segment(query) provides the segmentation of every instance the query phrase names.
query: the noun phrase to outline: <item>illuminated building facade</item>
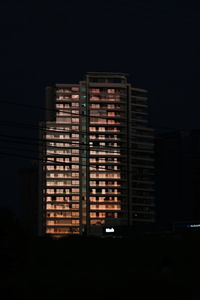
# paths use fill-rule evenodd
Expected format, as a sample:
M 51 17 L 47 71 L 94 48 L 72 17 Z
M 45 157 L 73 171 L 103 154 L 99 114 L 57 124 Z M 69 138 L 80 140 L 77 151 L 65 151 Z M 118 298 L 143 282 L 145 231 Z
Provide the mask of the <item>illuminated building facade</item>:
M 84 80 L 76 84 L 60 84 L 47 88 L 46 121 L 42 123 L 40 133 L 42 142 L 41 155 L 40 181 L 42 185 L 40 189 L 40 234 L 51 234 L 55 236 L 60 236 L 68 234 L 76 234 L 101 232 L 102 228 L 117 225 L 132 226 L 137 223 L 145 223 L 154 222 L 154 168 L 153 157 L 154 151 L 153 130 L 148 127 L 147 98 L 147 92 L 142 89 L 133 88 L 127 81 L 127 75 L 120 73 L 87 73 Z

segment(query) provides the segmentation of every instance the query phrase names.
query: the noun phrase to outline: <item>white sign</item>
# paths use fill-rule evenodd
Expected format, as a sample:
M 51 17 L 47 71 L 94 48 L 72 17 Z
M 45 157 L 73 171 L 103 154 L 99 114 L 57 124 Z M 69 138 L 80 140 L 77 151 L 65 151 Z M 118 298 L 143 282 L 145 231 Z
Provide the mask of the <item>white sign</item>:
M 107 228 L 104 230 L 108 233 L 114 232 L 114 228 Z
M 200 224 L 193 224 L 191 225 L 188 226 L 193 228 L 194 227 L 200 227 Z

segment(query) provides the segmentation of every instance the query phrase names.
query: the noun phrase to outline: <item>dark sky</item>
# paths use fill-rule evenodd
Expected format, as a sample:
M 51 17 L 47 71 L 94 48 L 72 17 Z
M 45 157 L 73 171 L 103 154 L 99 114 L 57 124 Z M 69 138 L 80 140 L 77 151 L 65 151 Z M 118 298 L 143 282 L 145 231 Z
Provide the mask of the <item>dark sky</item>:
M 9 101 L 34 105 L 44 106 L 44 92 L 45 86 L 60 82 L 78 82 L 86 71 L 118 71 L 130 74 L 130 80 L 135 86 L 149 89 L 149 108 L 151 125 L 157 129 L 162 127 L 183 128 L 200 128 L 199 80 L 200 76 L 200 6 L 197 1 L 167 1 L 135 0 L 79 1 L 11 1 L 7 0 L 0 3 L 1 53 L 1 101 Z M 29 165 L 29 161 L 14 157 L 1 154 L 0 158 L 2 167 L 1 180 L 3 195 L 1 205 L 6 205 L 19 214 L 19 170 Z M 1 104 L 0 120 L 36 124 L 43 118 L 43 112 L 39 110 L 5 104 Z M 13 135 L 37 138 L 37 130 L 6 126 L 1 123 L 0 134 Z M 35 147 L 22 146 L 1 140 L 1 152 L 29 155 L 28 149 L 35 150 Z M 9 149 L 13 147 L 20 149 L 16 150 Z

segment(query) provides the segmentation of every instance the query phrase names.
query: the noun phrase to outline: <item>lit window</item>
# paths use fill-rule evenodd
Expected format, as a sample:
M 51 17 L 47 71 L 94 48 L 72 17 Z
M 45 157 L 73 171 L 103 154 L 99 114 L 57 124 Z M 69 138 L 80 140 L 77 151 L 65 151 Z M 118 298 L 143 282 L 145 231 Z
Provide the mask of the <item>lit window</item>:
M 79 196 L 72 196 L 72 201 L 78 201 L 79 200 Z
M 90 99 L 90 101 L 99 101 L 100 99 L 100 97 L 98 96 L 91 96 Z
M 96 162 L 96 158 L 90 158 L 90 162 Z
M 79 103 L 77 102 L 72 102 L 71 106 L 74 107 L 79 107 Z
M 77 169 L 78 170 L 79 169 L 79 165 L 73 165 L 71 166 L 72 170 L 75 169 L 73 170 Z
M 79 99 L 79 95 L 78 94 L 74 94 L 73 96 L 72 94 L 72 99 Z
M 79 123 L 79 118 L 72 118 L 72 123 Z
M 96 201 L 96 197 L 90 197 L 90 201 L 95 202 Z
M 71 114 L 79 114 L 79 110 L 73 110 L 72 109 Z
M 91 103 L 90 108 L 100 108 L 100 104 L 92 104 Z
M 96 135 L 90 135 L 90 139 L 96 139 Z
M 99 197 L 99 201 L 102 202 L 105 200 L 105 197 Z
M 73 157 L 71 158 L 72 162 L 79 162 L 79 157 Z
M 96 131 L 96 127 L 90 127 L 89 130 L 92 131 Z
M 79 138 L 79 134 L 74 134 L 73 132 L 72 137 L 73 138 Z
M 107 89 L 107 92 L 112 94 L 115 93 L 115 89 Z
M 99 185 L 101 186 L 105 186 L 106 184 L 106 182 L 104 181 L 99 181 Z
M 72 185 L 78 185 L 79 184 L 79 180 L 72 180 Z
M 96 88 L 97 89 L 94 88 L 89 90 L 91 91 L 89 92 L 94 93 L 100 93 L 100 89 Z
M 108 116 L 115 116 L 115 112 L 108 112 Z
M 79 87 L 73 87 L 70 89 L 74 92 L 78 92 L 79 91 Z
M 79 177 L 79 173 L 75 172 L 72 172 L 72 177 Z
M 71 118 L 59 117 L 55 120 L 59 123 L 71 123 Z
M 79 130 L 79 126 L 74 126 L 73 124 L 72 129 L 73 130 Z

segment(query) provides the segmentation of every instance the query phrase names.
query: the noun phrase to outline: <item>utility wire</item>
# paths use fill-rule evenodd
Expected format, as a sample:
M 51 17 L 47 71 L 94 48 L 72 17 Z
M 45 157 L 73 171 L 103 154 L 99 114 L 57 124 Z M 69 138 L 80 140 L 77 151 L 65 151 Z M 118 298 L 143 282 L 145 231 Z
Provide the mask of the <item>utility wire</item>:
M 19 103 L 4 101 L 0 101 L 0 103 L 9 104 L 13 105 L 26 107 L 31 108 L 41 109 L 44 110 L 57 111 L 61 111 L 63 110 L 47 109 L 43 107 L 31 105 Z M 86 117 L 93 117 L 93 116 L 89 116 L 85 115 L 77 114 L 70 112 L 69 113 L 69 114 L 73 114 Z M 114 148 L 118 148 L 122 149 L 122 147 L 117 147 L 117 146 Z M 95 117 L 99 118 L 100 117 L 101 119 L 101 116 L 95 116 Z M 129 147 L 125 147 L 126 151 L 128 148 Z M 47 129 L 48 128 L 45 128 L 45 132 Z M 113 119 L 112 117 L 109 119 Z M 104 119 L 103 116 L 102 119 Z M 107 118 L 108 117 L 104 118 L 107 119 Z M 57 131 L 58 133 L 57 129 L 55 132 Z M 103 135 L 103 130 L 102 133 Z M 81 134 L 83 133 L 82 131 Z M 92 131 L 91 134 L 93 133 Z M 111 123 L 110 125 L 112 125 Z M 51 129 L 50 131 L 52 131 Z M 88 132 L 87 133 L 88 135 Z
M 34 157 L 20 154 L 4 152 L 5 151 L 0 151 L 0 155 L 15 157 L 19 157 L 19 158 L 37 161 L 45 163 L 50 163 L 50 165 L 55 166 L 53 165 L 69 166 L 69 164 L 74 165 L 84 166 L 88 166 L 89 168 L 89 170 L 94 169 L 94 171 L 100 171 L 109 173 L 114 171 L 116 174 L 116 172 L 132 174 L 132 171 L 126 170 L 121 170 L 123 169 L 117 170 L 111 170 L 104 168 L 99 165 L 97 166 L 98 162 L 90 162 L 90 165 L 83 164 L 79 162 L 65 162 L 53 161 L 45 157 L 45 158 Z M 118 164 L 109 162 L 102 162 L 102 164 L 106 164 L 106 166 L 118 166 Z M 72 170 L 62 170 L 65 171 L 72 171 L 76 172 L 80 171 L 75 169 L 76 170 L 70 169 Z M 59 170 L 48 170 L 51 171 L 61 171 Z M 92 165 L 96 165 L 96 166 L 92 166 Z M 58 159 L 60 157 L 59 155 Z M 58 178 L 61 179 L 63 178 Z
M 26 129 L 35 129 L 43 131 L 41 132 L 54 133 L 64 133 L 66 134 L 77 133 L 81 135 L 83 134 L 94 135 L 96 134 L 101 135 L 105 135 L 105 133 L 112 135 L 115 135 L 122 134 L 122 132 L 118 132 L 110 131 L 111 132 L 105 131 L 107 132 L 101 131 L 90 131 L 90 132 L 75 130 L 60 130 L 48 129 L 48 128 L 35 125 L 27 123 L 22 123 L 10 121 L 0 121 L 0 126 L 2 126 L 13 127 L 13 126 Z M 110 140 L 114 142 L 121 142 L 121 136 L 119 139 L 115 139 L 111 138 Z M 149 136 L 145 136 L 145 138 L 151 139 L 154 137 L 151 135 Z M 123 148 L 127 149 L 127 147 L 120 146 L 114 148 L 118 148 L 122 149 Z M 98 139 L 98 141 L 102 142 L 106 140 L 104 139 Z M 132 133 L 132 136 L 139 136 L 136 134 Z M 138 128 L 141 130 L 144 128 Z M 92 140 L 91 138 L 90 142 Z
M 36 141 L 36 145 L 40 145 L 44 147 L 60 149 L 70 149 L 89 150 L 103 151 L 105 152 L 112 153 L 110 152 L 117 153 L 121 153 L 120 150 L 113 150 L 116 148 L 122 149 L 120 147 L 116 147 L 98 146 L 94 146 L 88 143 L 81 143 L 77 141 L 77 143 L 74 143 L 74 141 L 67 141 L 69 140 L 63 141 L 64 140 L 60 141 L 59 139 L 58 143 L 67 144 L 67 143 L 73 145 L 82 146 L 82 147 L 86 146 L 88 148 L 74 147 L 68 147 L 62 146 L 62 147 L 50 145 L 46 145 L 46 142 L 55 142 L 57 141 L 50 139 L 49 141 L 48 139 L 44 140 L 40 139 L 17 136 L 15 136 L 0 134 L 0 137 L 3 137 L 3 139 L 0 139 L 5 141 L 5 140 L 9 142 L 8 138 L 15 140 L 21 140 Z M 34 143 L 30 143 L 30 145 L 34 145 Z M 127 148 L 124 149 L 128 150 Z
M 100 135 L 105 133 L 112 134 L 124 134 L 124 132 L 106 131 L 107 132 L 101 131 L 94 131 L 87 132 L 89 131 L 71 130 L 67 130 L 62 127 L 70 125 L 75 126 L 80 126 L 80 124 L 68 124 L 56 123 L 55 125 L 53 124 L 47 124 L 46 128 L 40 125 L 33 125 L 35 124 L 17 122 L 2 120 L 0 123 L 1 126 L 12 126 L 12 124 L 19 127 L 28 129 L 30 128 L 33 129 L 42 130 L 45 132 L 70 133 L 90 134 L 100 134 Z M 64 129 L 62 130 L 56 130 L 48 128 L 48 126 L 52 127 L 52 128 L 56 127 L 58 128 L 60 127 Z M 138 130 L 142 130 L 146 131 L 146 128 L 140 127 L 139 127 L 134 128 Z M 153 129 L 149 128 L 148 127 L 148 131 L 154 131 Z M 111 126 L 115 124 L 110 124 Z M 57 126 L 60 125 L 62 126 Z M 27 128 L 28 126 L 29 128 Z
M 96 147 L 91 145 L 92 141 L 88 144 L 86 143 L 81 143 L 77 141 L 78 142 L 74 143 L 73 140 L 63 142 L 59 140 L 59 143 L 66 143 L 74 145 L 81 145 L 85 147 L 89 146 L 90 150 L 92 147 L 94 150 L 99 149 L 104 150 L 104 152 L 107 152 L 107 150 L 110 154 L 110 150 L 107 149 L 111 148 L 113 152 L 117 152 L 116 150 L 114 149 L 118 148 L 122 151 L 122 147 L 121 147 L 115 146 L 117 147 L 100 146 Z M 1 101 L 1 103 L 12 104 L 12 105 L 23 106 L 31 108 L 34 108 L 46 110 L 45 108 L 37 106 L 29 105 L 25 104 L 21 104 L 13 102 L 9 102 Z M 52 139 L 50 140 L 47 139 L 43 140 L 28 138 L 30 140 L 38 141 L 42 143 L 42 145 L 46 142 L 52 142 Z M 7 138 L 21 139 L 23 138 L 21 137 L 19 137 L 0 135 Z M 105 142 L 105 140 L 101 139 L 103 140 L 99 140 L 98 142 Z M 68 113 L 70 114 L 81 115 L 70 112 Z M 60 147 L 52 146 L 52 148 L 62 148 Z M 130 148 L 126 147 L 123 147 L 123 148 L 127 150 Z M 63 111 L 61 110 L 53 110 L 54 111 Z M 86 150 L 84 149 L 78 148 L 81 150 Z M 86 116 L 87 118 L 87 114 L 82 116 Z M 116 142 L 116 140 L 113 140 L 113 142 Z M 88 117 L 92 117 L 94 116 L 90 116 Z M 52 109 L 50 109 L 51 111 L 52 111 Z M 71 149 L 73 149 L 72 146 Z M 103 148 L 107 147 L 106 148 L 106 149 Z M 100 116 L 95 116 L 98 117 Z M 93 133 L 92 131 L 91 134 Z M 51 129 L 50 131 L 52 131 Z M 51 147 L 50 145 L 49 147 Z M 118 154 L 119 152 L 118 150 Z M 111 118 L 112 120 L 112 117 Z M 46 131 L 46 128 L 45 129 Z M 103 135 L 103 132 L 102 133 Z M 69 150 L 69 147 L 68 148 Z
M 109 119 L 113 119 L 113 116 L 106 116 L 108 117 L 103 116 L 99 116 L 76 113 L 69 112 L 65 111 L 70 109 L 66 108 L 65 110 L 63 109 L 56 109 L 46 108 L 41 106 L 26 104 L 22 103 L 18 103 L 10 101 L 0 101 L 0 104 L 5 104 L 19 106 L 23 107 L 30 108 L 38 109 L 51 112 L 61 112 L 69 114 L 69 116 L 68 117 L 73 116 L 78 116 L 88 118 L 94 118 Z M 110 105 L 111 104 L 122 104 L 121 102 L 117 101 L 108 101 Z M 73 107 L 72 110 L 79 110 L 79 107 Z M 110 110 L 113 111 L 113 109 L 107 109 L 106 107 L 106 110 Z M 92 110 L 93 110 L 93 108 L 89 108 Z M 128 123 L 128 120 L 125 122 Z M 66 104 L 65 102 L 62 104 Z M 102 109 L 104 110 L 103 107 Z M 66 116 L 67 118 L 67 114 Z
M 58 164 L 63 166 L 71 164 L 73 165 L 88 166 L 87 164 L 72 162 L 69 163 L 65 162 L 56 162 L 49 159 L 45 157 L 43 158 L 36 157 L 32 157 L 25 155 L 13 153 L 9 153 L 7 152 L 3 154 L 10 156 L 14 156 L 22 158 L 36 160 L 42 162 L 49 162 L 53 165 L 57 165 Z M 98 166 L 98 168 L 91 165 L 96 165 L 95 161 L 94 163 L 90 162 L 89 168 L 91 168 L 97 171 L 101 170 L 106 172 L 110 172 L 114 171 L 117 172 L 122 172 L 122 170 L 111 170 Z M 3 149 L 0 150 L 6 150 L 6 149 L 11 150 L 19 151 L 23 152 L 24 150 L 25 149 L 9 147 L 6 146 L 5 149 Z M 119 164 L 114 163 L 106 162 L 106 166 L 116 166 Z M 33 150 L 26 150 L 29 152 L 38 154 L 38 152 Z M 64 157 L 70 157 L 68 156 L 62 155 L 62 159 Z M 71 169 L 66 171 L 77 171 Z M 1 154 L 4 152 L 0 151 L 0 155 Z M 58 159 L 60 156 L 61 155 L 58 155 Z M 85 157 L 81 156 L 83 157 L 81 158 L 87 158 Z M 72 155 L 69 156 L 73 156 L 73 153 Z M 42 154 L 41 152 L 40 154 Z M 55 155 L 54 157 L 56 157 Z M 105 164 L 104 162 L 103 164 Z M 127 174 L 127 171 L 126 172 Z
M 19 148 L 10 147 L 6 145 L 7 146 L 2 146 L 7 148 L 10 149 L 22 151 L 26 151 L 35 153 L 39 154 L 44 155 L 44 151 L 43 153 L 42 150 L 33 150 L 29 149 Z M 45 156 L 49 156 L 62 157 L 77 156 L 78 154 L 73 153 L 67 154 L 57 153 L 53 153 L 49 152 L 51 153 L 45 153 Z M 63 150 L 81 150 L 83 149 L 77 148 L 63 148 Z M 82 156 L 81 154 L 81 157 L 86 158 L 90 157 L 88 156 Z M 117 159 L 117 156 L 116 157 Z
M 6 148 L 13 150 L 21 151 L 22 152 L 24 151 L 36 153 L 41 157 L 41 161 L 48 161 L 52 164 L 57 164 L 57 162 L 55 162 L 49 159 L 49 161 L 46 157 L 48 156 L 54 158 L 67 158 L 71 156 L 77 157 L 79 155 L 77 154 L 59 154 L 53 153 L 45 154 L 38 150 L 39 151 L 37 151 L 26 149 L 19 148 L 9 147 L 6 146 Z M 92 168 L 96 169 L 95 170 L 101 169 L 104 171 L 109 171 L 109 169 L 105 170 L 107 169 L 101 168 L 102 167 L 98 164 L 101 164 L 101 162 L 90 162 L 91 169 Z M 107 167 L 109 165 L 111 166 L 118 165 L 118 162 L 116 165 L 116 162 L 111 162 L 107 161 L 107 162 L 102 162 L 103 165 L 104 164 L 106 163 Z M 92 167 L 91 165 L 99 165 L 99 168 L 97 169 L 95 168 L 97 167 Z M 93 157 L 83 156 L 82 154 L 81 158 L 91 158 Z M 64 165 L 68 164 L 69 163 L 62 162 L 59 164 Z M 87 166 L 87 164 L 84 164 L 78 163 L 83 166 Z M 36 158 L 31 158 L 30 156 L 30 159 L 38 159 Z M 117 156 L 113 158 L 118 158 Z M 111 169 L 110 171 L 112 171 Z M 5 146 L 4 147 L 5 149 Z M 137 160 L 137 157 L 136 158 Z M 73 162 L 72 163 L 73 165 Z
M 8 147 L 6 145 L 6 148 L 23 152 L 23 151 L 32 152 L 36 153 L 41 156 L 43 160 L 48 156 L 53 158 L 57 158 L 61 157 L 63 158 L 67 158 L 71 156 L 78 156 L 78 154 L 64 154 L 48 153 L 44 154 L 43 152 L 38 149 L 38 151 L 31 150 L 27 149 L 18 148 Z M 107 165 L 111 165 L 111 166 L 115 165 L 115 162 L 111 162 L 107 161 L 106 164 Z M 90 165 L 98 165 L 101 163 L 95 162 L 90 162 Z M 21 144 L 28 144 L 24 142 L 22 142 L 14 141 L 14 143 Z M 82 158 L 93 158 L 91 157 L 85 156 L 81 155 Z M 53 163 L 53 161 L 49 159 L 46 160 L 49 161 L 52 163 Z M 117 156 L 113 158 L 120 158 Z M 98 168 L 104 170 L 106 170 L 103 168 Z M 136 159 L 138 158 L 136 157 L 132 157 Z M 64 162 L 60 164 L 65 164 Z M 72 148 L 75 149 L 77 150 L 77 148 Z M 104 164 L 103 161 L 102 164 Z M 83 163 L 82 165 L 84 165 Z
M 91 131 L 89 132 L 77 130 L 68 130 L 63 128 L 63 127 L 68 125 L 68 124 L 62 124 L 58 123 L 62 126 L 58 126 L 58 124 L 52 125 L 49 126 L 54 127 L 60 127 L 64 129 L 62 130 L 60 130 L 48 129 L 48 125 L 47 127 L 44 127 L 40 125 L 35 125 L 28 123 L 22 123 L 10 121 L 0 121 L 0 126 L 5 126 L 12 127 L 12 124 L 17 127 L 21 128 L 30 129 L 37 129 L 38 131 L 40 130 L 45 132 L 60 133 L 69 133 L 90 134 L 98 133 L 99 134 L 103 134 L 106 132 L 101 131 L 93 132 Z M 110 134 L 122 134 L 122 132 L 107 131 L 106 133 Z M 79 124 L 73 124 L 75 126 L 79 126 Z M 30 128 L 27 128 L 28 127 Z
M 77 145 L 77 147 L 57 146 L 49 145 L 46 148 L 46 144 L 42 141 L 44 140 L 34 139 L 37 142 L 33 143 L 31 138 L 18 137 L 14 136 L 2 135 L 0 133 L 0 137 L 3 136 L 0 140 L 1 141 L 8 143 L 20 144 L 24 145 L 41 147 L 41 151 L 42 149 L 46 149 L 53 150 L 73 150 L 71 149 L 80 150 L 94 151 L 98 152 L 95 154 L 99 155 L 98 151 L 105 152 L 104 155 L 109 154 L 118 153 L 122 155 L 123 156 L 124 154 L 119 150 L 113 150 L 116 148 L 114 147 L 99 146 L 99 147 L 91 145 L 87 146 L 88 144 L 74 143 L 67 141 L 66 143 L 70 144 Z M 139 149 L 131 148 L 131 152 L 142 152 L 147 154 L 151 154 L 149 153 L 152 152 L 152 149 Z M 126 149 L 124 150 L 129 150 L 129 148 L 123 148 L 122 146 L 121 150 Z M 86 148 L 83 148 L 83 146 L 86 146 Z M 62 144 L 66 142 L 61 142 Z M 60 155 L 62 154 L 57 154 Z
M 81 143 L 77 140 L 75 139 L 65 140 L 67 141 L 59 140 L 59 138 L 57 139 L 59 142 L 60 143 L 68 143 L 74 145 L 78 145 L 87 146 L 87 145 L 96 149 L 103 149 L 106 147 L 106 149 L 114 149 L 115 153 L 117 149 L 124 150 L 122 149 L 129 150 L 133 150 L 132 147 L 116 146 L 91 146 L 93 145 L 89 144 L 94 141 L 95 143 L 95 139 L 91 139 L 89 143 Z M 55 139 L 47 139 L 49 138 L 42 140 L 44 139 L 27 138 L 15 136 L 11 136 L 0 134 L 0 136 L 17 139 L 27 139 L 32 141 L 33 140 L 41 142 L 43 144 L 46 142 L 51 142 L 56 141 L 56 137 Z M 12 122 L 13 125 L 17 127 L 17 126 L 28 129 L 27 128 L 27 124 L 22 123 Z M 74 133 L 71 131 L 60 131 L 48 130 L 51 132 L 65 133 L 67 134 Z M 110 143 L 114 143 L 121 142 L 123 141 L 120 139 L 112 139 L 112 137 L 109 141 Z M 105 139 L 98 139 L 98 142 L 109 142 Z M 38 129 L 38 127 L 34 125 L 31 125 L 31 128 L 36 129 Z M 8 124 L 5 126 L 11 126 L 12 128 L 12 125 L 7 122 Z M 154 136 L 150 136 L 146 138 L 148 138 L 152 139 L 153 137 Z M 82 134 L 78 131 L 75 131 L 76 134 L 77 132 L 80 134 Z M 91 135 L 93 135 L 93 132 L 90 132 Z M 58 148 L 55 146 L 51 146 L 56 148 Z M 0 120 L 0 124 L 1 126 L 1 122 Z M 51 147 L 50 145 L 47 147 Z M 136 137 L 138 136 L 136 135 L 135 135 Z M 4 120 L 3 123 L 4 125 Z M 104 133 L 103 131 L 102 134 Z M 116 134 L 118 133 L 113 133 Z
M 61 112 L 69 114 L 68 116 L 66 115 L 62 117 L 65 117 L 76 116 L 88 118 L 94 117 L 95 118 L 108 119 L 108 118 L 112 119 L 113 118 L 112 116 L 104 117 L 87 115 L 87 114 L 74 113 L 66 111 L 66 110 L 70 110 L 68 108 L 64 109 L 53 109 L 47 108 L 40 106 L 26 104 L 13 102 L 9 101 L 0 101 L 0 104 L 5 104 L 18 106 L 30 108 L 38 109 L 46 111 L 55 112 Z M 79 107 L 73 107 L 72 110 L 79 110 Z M 111 104 L 117 103 L 116 102 L 112 101 Z M 65 104 L 64 102 L 63 104 Z M 111 110 L 113 110 L 112 108 Z

